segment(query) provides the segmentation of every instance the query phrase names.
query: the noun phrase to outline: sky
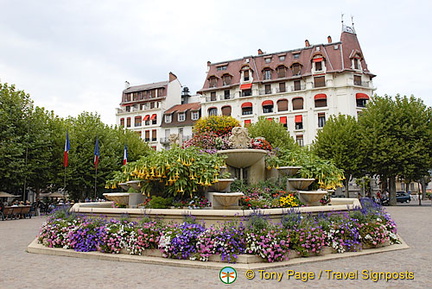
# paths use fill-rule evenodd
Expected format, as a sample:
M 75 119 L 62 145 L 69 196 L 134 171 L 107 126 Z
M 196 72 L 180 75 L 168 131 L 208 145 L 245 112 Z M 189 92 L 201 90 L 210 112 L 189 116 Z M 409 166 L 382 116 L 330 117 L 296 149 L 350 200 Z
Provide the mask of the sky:
M 75 117 L 84 111 L 98 113 L 105 124 L 115 124 L 115 115 L 126 80 L 133 86 L 168 80 L 169 71 L 175 73 L 182 85 L 188 87 L 192 93 L 202 88 L 206 75 L 207 61 L 220 62 L 257 54 L 258 48 L 268 53 L 302 48 L 306 38 L 312 45 L 326 43 L 329 34 L 335 42 L 340 38 L 342 13 L 345 24 L 350 25 L 352 15 L 357 35 L 369 70 L 377 75 L 374 79 L 375 93 L 379 95 L 412 95 L 423 100 L 426 105 L 432 106 L 432 71 L 429 67 L 429 57 L 432 51 L 431 23 L 432 0 L 393 1 L 351 0 L 332 1 L 240 0 L 106 0 L 102 1 L 68 0 L 0 0 L 1 13 L 0 22 L 0 82 L 12 84 L 29 94 L 36 105 L 54 112 L 61 117 Z

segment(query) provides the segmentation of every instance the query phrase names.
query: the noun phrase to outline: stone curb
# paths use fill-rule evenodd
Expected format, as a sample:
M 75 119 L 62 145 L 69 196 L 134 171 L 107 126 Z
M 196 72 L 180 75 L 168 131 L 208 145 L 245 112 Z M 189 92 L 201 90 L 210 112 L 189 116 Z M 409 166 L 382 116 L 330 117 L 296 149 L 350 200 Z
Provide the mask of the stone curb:
M 236 269 L 253 270 L 275 268 L 307 263 L 316 262 L 367 255 L 388 252 L 398 250 L 409 249 L 409 247 L 402 238 L 398 237 L 402 244 L 396 244 L 384 247 L 368 249 L 364 249 L 358 252 L 347 252 L 340 254 L 335 253 L 321 256 L 315 256 L 303 258 L 294 258 L 286 261 L 270 263 L 240 263 L 232 264 L 221 262 L 206 262 L 186 260 L 180 260 L 165 258 L 144 256 L 123 254 L 112 254 L 97 252 L 77 252 L 71 249 L 53 248 L 49 248 L 39 244 L 37 238 L 32 241 L 25 250 L 30 253 L 39 254 L 62 256 L 80 258 L 94 259 L 124 262 L 133 262 L 140 263 L 161 265 L 192 268 L 211 269 L 220 269 L 225 266 L 230 265 L 236 267 Z

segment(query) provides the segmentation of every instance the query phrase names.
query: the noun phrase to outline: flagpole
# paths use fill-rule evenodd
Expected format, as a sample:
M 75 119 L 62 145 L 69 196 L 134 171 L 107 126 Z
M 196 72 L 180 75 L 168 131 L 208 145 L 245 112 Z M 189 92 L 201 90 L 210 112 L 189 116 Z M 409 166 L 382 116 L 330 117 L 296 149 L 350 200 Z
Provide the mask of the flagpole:
M 97 178 L 98 168 L 96 165 L 95 174 L 95 181 L 94 185 L 95 197 L 95 201 L 97 197 Z

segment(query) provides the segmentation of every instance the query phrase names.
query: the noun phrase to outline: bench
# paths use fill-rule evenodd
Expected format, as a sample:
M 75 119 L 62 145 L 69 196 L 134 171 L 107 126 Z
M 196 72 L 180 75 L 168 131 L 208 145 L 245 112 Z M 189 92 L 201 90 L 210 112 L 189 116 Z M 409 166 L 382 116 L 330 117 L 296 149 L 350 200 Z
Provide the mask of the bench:
M 31 216 L 30 212 L 31 206 L 6 206 L 3 211 L 3 215 L 2 217 L 3 221 L 5 218 L 7 221 L 8 217 L 10 220 L 15 219 L 24 218 L 28 217 L 31 218 Z

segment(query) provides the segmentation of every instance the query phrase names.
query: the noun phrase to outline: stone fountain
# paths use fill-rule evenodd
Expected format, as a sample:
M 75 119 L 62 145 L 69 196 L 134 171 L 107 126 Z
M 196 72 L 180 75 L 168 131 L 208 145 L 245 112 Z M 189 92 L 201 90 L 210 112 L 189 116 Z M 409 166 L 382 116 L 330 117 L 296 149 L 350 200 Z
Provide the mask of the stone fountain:
M 143 194 L 139 192 L 127 192 L 130 188 L 132 188 L 139 191 L 141 189 L 140 182 L 139 180 L 133 180 L 125 183 L 120 183 L 119 185 L 125 192 L 121 192 L 105 193 L 102 195 L 108 200 L 113 201 L 113 202 L 121 205 L 125 205 L 131 208 L 136 208 L 139 204 L 144 202 L 144 198 L 145 198 Z

